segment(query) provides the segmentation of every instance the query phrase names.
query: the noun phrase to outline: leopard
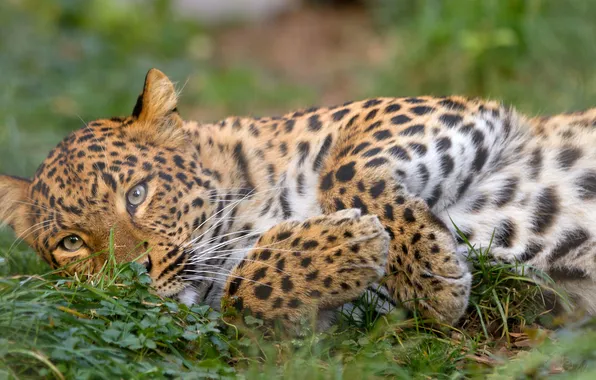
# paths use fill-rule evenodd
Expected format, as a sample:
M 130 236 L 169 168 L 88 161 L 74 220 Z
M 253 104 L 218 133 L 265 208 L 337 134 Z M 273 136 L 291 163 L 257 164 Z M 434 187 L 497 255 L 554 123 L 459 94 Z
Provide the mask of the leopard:
M 130 116 L 101 119 L 86 123 L 63 139 L 39 166 L 32 179 L 0 175 L 0 220 L 52 267 L 65 275 L 98 274 L 111 258 L 119 263 L 136 262 L 145 267 L 155 293 L 190 305 L 203 303 L 218 311 L 228 307 L 291 328 L 304 320 L 313 320 L 322 330 L 335 322 L 340 309 L 356 310 L 357 299 L 374 299 L 377 312 L 388 313 L 396 307 L 419 311 L 423 316 L 451 325 L 460 320 L 469 304 L 472 280 L 468 247 L 489 247 L 493 260 L 520 263 L 544 272 L 572 295 L 574 304 L 592 314 L 596 312 L 596 108 L 552 116 L 527 116 L 498 101 L 460 96 L 420 96 L 396 98 L 372 98 L 338 105 L 303 109 L 272 117 L 232 116 L 216 122 L 184 121 L 179 113 L 176 85 L 159 69 L 150 69 Z

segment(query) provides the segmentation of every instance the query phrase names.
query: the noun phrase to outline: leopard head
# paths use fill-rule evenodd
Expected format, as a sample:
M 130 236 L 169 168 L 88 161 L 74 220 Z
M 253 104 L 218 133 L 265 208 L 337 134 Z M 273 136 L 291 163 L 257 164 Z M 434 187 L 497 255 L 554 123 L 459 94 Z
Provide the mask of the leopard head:
M 162 72 L 152 68 L 147 74 L 142 92 L 130 117 L 95 120 L 69 135 L 52 150 L 31 179 L 0 175 L 0 222 L 7 224 L 13 229 L 17 237 L 25 241 L 54 268 L 60 268 L 66 274 L 99 272 L 111 255 L 119 262 L 138 261 L 146 266 L 157 292 L 164 297 L 180 293 L 188 284 L 184 275 L 191 264 L 187 248 L 194 235 L 217 210 L 218 204 L 210 199 L 210 194 L 217 185 L 210 170 L 201 167 L 198 150 L 177 111 L 177 96 L 174 85 Z

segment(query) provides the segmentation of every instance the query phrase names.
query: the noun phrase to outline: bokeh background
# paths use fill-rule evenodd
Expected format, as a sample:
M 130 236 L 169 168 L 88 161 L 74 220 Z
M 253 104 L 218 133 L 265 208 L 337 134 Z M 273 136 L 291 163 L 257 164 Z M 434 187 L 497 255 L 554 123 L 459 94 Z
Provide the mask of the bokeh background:
M 263 115 L 311 105 L 330 105 L 369 96 L 435 95 L 458 94 L 489 97 L 507 102 L 530 114 L 567 112 L 596 105 L 596 0 L 362 0 L 144 0 L 2 0 L 0 6 L 0 172 L 29 177 L 50 149 L 68 132 L 95 118 L 126 115 L 131 111 L 147 70 L 155 66 L 165 71 L 183 90 L 181 111 L 185 118 L 212 121 L 230 114 Z

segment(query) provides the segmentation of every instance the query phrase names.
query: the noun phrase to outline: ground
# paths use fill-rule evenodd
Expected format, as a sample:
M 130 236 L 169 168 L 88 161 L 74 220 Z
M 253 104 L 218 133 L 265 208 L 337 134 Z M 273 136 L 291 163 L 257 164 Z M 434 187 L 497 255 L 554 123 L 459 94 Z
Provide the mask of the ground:
M 25 0 L 4 2 L 0 6 L 0 49 L 0 172 L 30 176 L 52 147 L 69 131 L 96 117 L 129 114 L 147 68 L 157 66 L 184 86 L 181 111 L 186 117 L 212 121 L 232 113 L 264 115 L 315 104 L 328 105 L 369 96 L 436 95 L 456 93 L 502 99 L 529 114 L 565 112 L 593 105 L 596 93 L 595 5 L 581 0 L 528 2 L 453 1 L 446 4 L 382 0 L 373 8 L 311 8 L 255 25 L 228 25 L 209 30 L 191 21 L 174 21 L 166 9 L 167 1 L 157 1 L 149 7 L 131 9 L 116 0 L 79 2 L 64 0 L 43 3 Z M 595 370 L 593 321 L 588 319 L 560 328 L 560 321 L 545 313 L 540 290 L 507 267 L 491 267 L 480 264 L 475 268 L 472 304 L 465 319 L 453 329 L 399 313 L 379 318 L 370 314 L 364 322 L 352 321 L 348 315 L 335 329 L 296 340 L 263 332 L 258 320 L 247 318 L 240 325 L 230 325 L 219 315 L 202 306 L 188 307 L 150 295 L 146 287 L 147 278 L 139 266 L 107 267 L 104 278 L 63 280 L 53 277 L 33 253 L 5 232 L 0 238 L 0 377 L 92 377 L 161 378 L 165 375 L 262 378 L 328 378 L 332 377 L 469 378 L 485 376 L 542 378 L 554 374 L 580 374 L 589 379 Z

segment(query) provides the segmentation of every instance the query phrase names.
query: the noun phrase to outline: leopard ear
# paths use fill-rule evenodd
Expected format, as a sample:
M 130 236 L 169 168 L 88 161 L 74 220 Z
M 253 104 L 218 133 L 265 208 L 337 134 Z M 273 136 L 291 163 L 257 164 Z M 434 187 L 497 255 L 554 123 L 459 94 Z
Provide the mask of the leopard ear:
M 0 175 L 0 226 L 8 224 L 19 237 L 29 228 L 29 218 L 27 216 L 27 192 L 31 182 L 29 180 L 5 175 Z
M 146 76 L 143 90 L 137 101 L 132 114 L 138 121 L 153 124 L 164 126 L 173 126 L 178 127 L 182 125 L 182 120 L 178 114 L 177 109 L 177 95 L 176 90 L 173 84 L 166 75 L 154 68 L 149 70 Z

